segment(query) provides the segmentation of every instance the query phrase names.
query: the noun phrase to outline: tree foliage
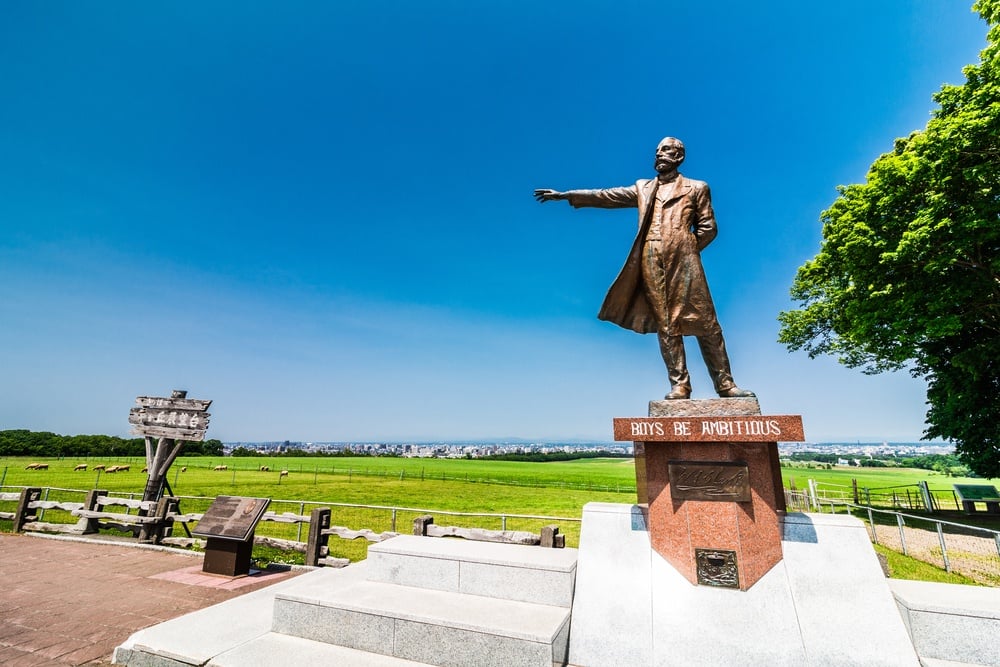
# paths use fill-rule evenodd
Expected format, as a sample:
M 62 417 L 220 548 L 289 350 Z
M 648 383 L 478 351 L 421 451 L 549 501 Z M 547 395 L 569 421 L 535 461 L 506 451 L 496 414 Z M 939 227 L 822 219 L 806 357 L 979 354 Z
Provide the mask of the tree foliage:
M 34 432 L 22 429 L 0 431 L 0 456 L 75 457 L 107 457 L 112 456 L 145 457 L 145 446 L 143 438 L 124 439 L 119 437 L 103 435 L 60 435 L 48 432 Z M 223 443 L 215 439 L 209 439 L 201 442 L 185 442 L 183 453 L 188 456 L 207 455 L 220 456 L 223 452 Z
M 794 350 L 833 355 L 845 364 L 872 373 L 905 368 L 928 382 L 925 438 L 943 438 L 953 441 L 963 462 L 982 477 L 1000 477 L 1000 111 L 1000 0 L 981 0 L 973 6 L 990 25 L 988 43 L 977 64 L 964 68 L 965 84 L 945 86 L 933 96 L 938 105 L 925 129 L 895 142 L 894 149 L 873 162 L 865 183 L 839 187 L 839 198 L 822 214 L 823 240 L 819 253 L 799 269 L 790 292 L 800 308 L 781 313 L 779 341 Z

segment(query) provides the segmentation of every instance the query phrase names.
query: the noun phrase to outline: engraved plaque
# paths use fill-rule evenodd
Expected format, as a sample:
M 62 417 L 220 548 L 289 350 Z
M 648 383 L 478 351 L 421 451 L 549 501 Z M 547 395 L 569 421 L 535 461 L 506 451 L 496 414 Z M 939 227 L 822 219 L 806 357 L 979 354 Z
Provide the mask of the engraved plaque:
M 270 500 L 266 498 L 255 498 L 224 496 L 219 495 L 205 513 L 192 533 L 201 537 L 245 541 L 252 535 Z
M 750 502 L 751 496 L 747 462 L 721 462 L 669 461 L 668 466 L 668 475 L 672 500 L 696 500 L 742 502 Z
M 738 572 L 736 556 L 736 552 L 731 550 L 695 549 L 695 556 L 698 584 L 720 587 L 739 588 Z

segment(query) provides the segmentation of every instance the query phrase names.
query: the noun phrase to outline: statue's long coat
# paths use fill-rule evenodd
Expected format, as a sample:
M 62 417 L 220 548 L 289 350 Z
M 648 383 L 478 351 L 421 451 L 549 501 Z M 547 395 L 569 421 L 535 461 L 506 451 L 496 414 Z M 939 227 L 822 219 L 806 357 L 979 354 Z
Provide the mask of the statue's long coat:
M 717 333 L 720 329 L 700 257 L 700 251 L 716 237 L 717 229 L 709 188 L 706 183 L 678 175 L 674 181 L 655 188 L 656 180 L 640 180 L 633 186 L 593 190 L 574 190 L 566 193 L 568 201 L 575 207 L 625 208 L 637 206 L 639 215 L 639 230 L 623 267 L 608 292 L 598 317 L 639 333 L 656 333 L 660 324 L 650 303 L 643 277 L 643 249 L 652 218 L 651 204 L 661 206 L 662 263 L 666 274 L 666 320 L 663 324 L 668 335 L 703 335 Z

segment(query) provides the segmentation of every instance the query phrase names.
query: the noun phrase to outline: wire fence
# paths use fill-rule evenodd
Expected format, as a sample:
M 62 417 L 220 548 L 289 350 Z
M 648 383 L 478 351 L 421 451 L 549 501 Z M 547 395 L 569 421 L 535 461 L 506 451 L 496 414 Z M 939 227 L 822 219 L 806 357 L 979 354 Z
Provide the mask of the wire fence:
M 898 509 L 930 511 L 947 510 L 963 510 L 963 506 L 954 488 L 930 488 L 926 482 L 913 484 L 878 487 L 859 486 L 855 479 L 851 485 L 847 485 L 807 480 L 807 489 L 796 489 L 792 478 L 790 488 L 793 493 L 799 491 L 824 498 L 851 502 L 855 504 L 874 507 Z
M 853 503 L 849 500 L 803 491 L 786 491 L 786 504 L 789 510 L 840 513 L 852 514 L 866 522 L 870 538 L 873 542 L 913 558 L 962 575 L 980 584 L 1000 587 L 1000 531 L 957 523 L 941 519 Z

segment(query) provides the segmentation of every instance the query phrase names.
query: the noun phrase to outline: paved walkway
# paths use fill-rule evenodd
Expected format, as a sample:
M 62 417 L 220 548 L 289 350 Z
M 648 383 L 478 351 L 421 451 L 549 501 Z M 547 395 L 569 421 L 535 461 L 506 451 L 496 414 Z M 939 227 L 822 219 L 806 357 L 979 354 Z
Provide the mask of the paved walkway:
M 5 533 L 0 533 L 0 666 L 13 667 L 48 665 L 108 665 L 114 648 L 135 631 L 294 576 L 296 572 L 263 573 L 234 579 L 201 573 L 201 559 L 175 552 L 88 541 L 71 541 Z

